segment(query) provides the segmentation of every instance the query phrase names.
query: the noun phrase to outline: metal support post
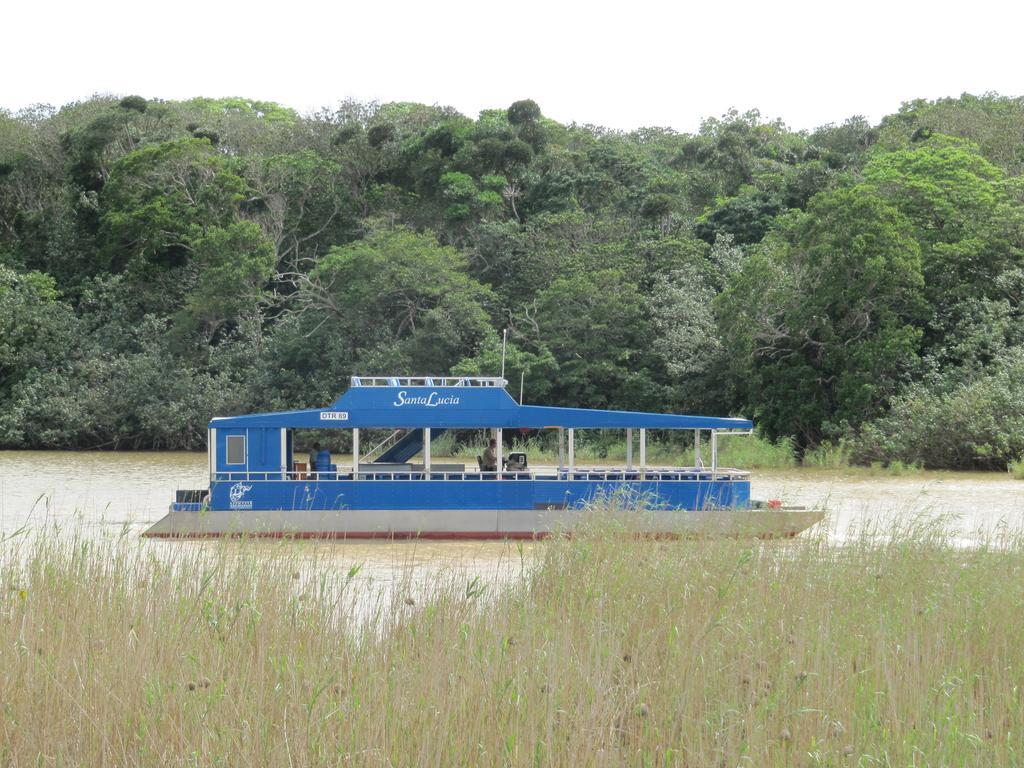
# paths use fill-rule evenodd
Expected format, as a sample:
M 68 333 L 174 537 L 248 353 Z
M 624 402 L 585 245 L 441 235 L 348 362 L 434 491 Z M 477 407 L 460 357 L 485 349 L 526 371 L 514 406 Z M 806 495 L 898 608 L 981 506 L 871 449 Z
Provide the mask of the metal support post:
M 717 452 L 718 454 L 717 445 L 717 430 L 711 429 L 711 439 L 712 481 L 717 480 L 717 467 L 718 459 Z
M 633 432 L 632 428 L 626 428 L 626 466 L 627 470 L 631 470 L 633 467 Z
M 502 428 L 496 428 L 496 469 L 499 474 L 496 476 L 500 479 L 502 477 L 501 473 L 503 469 L 503 432 Z
M 568 470 L 570 477 L 573 472 L 575 467 L 575 456 L 574 433 L 575 429 L 569 427 L 568 432 Z
M 694 458 L 694 462 L 695 468 L 699 470 L 703 467 L 703 463 L 701 453 L 701 429 L 697 429 L 693 431 L 695 435 Z
M 423 428 L 423 446 L 424 468 L 424 479 L 430 479 L 431 465 L 431 428 Z
M 642 480 L 645 476 L 647 463 L 647 430 L 644 428 L 640 428 L 639 433 L 640 471 Z
M 210 480 L 212 481 L 216 471 L 216 429 L 208 429 L 208 448 L 209 468 Z
M 359 480 L 359 454 L 360 450 L 359 441 L 359 428 L 353 428 L 352 443 L 352 476 L 353 480 Z
M 287 428 L 280 428 L 280 459 L 281 479 L 286 481 L 287 477 L 288 466 L 287 455 Z

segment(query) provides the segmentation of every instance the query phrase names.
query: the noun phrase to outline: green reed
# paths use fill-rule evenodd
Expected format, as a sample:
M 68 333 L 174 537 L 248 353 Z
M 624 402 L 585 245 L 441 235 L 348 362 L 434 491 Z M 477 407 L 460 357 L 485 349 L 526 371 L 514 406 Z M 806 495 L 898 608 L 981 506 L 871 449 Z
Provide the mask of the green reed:
M 511 581 L 453 567 L 423 584 L 397 553 L 394 573 L 384 581 L 370 579 L 358 564 L 338 566 L 344 548 L 298 543 L 148 544 L 127 535 L 92 540 L 73 534 L 12 538 L 0 544 L 0 765 L 633 765 L 732 766 L 1019 765 L 1024 747 L 1024 647 L 1019 638 L 1024 605 L 1024 538 L 1002 530 L 963 548 L 932 520 L 911 517 L 883 527 L 866 523 L 841 546 L 816 533 L 785 543 L 738 540 L 658 541 L 634 538 L 600 519 L 580 535 L 504 550 L 515 574 Z

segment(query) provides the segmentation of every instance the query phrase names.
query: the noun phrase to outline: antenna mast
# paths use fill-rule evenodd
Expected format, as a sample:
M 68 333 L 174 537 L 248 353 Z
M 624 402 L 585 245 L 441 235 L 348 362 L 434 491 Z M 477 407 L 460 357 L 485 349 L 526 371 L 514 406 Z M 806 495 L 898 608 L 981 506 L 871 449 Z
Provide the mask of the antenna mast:
M 503 330 L 502 356 L 501 361 L 501 373 L 500 375 L 503 380 L 505 377 L 505 363 L 506 357 L 507 335 L 507 328 Z

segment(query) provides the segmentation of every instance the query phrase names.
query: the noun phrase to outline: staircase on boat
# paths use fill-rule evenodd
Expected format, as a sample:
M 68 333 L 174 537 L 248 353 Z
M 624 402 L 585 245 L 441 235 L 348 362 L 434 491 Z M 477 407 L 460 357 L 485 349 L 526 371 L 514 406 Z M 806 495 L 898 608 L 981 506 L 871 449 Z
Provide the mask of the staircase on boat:
M 414 429 L 408 430 L 398 429 L 363 455 L 360 459 L 370 463 L 405 463 L 422 451 L 423 447 L 423 429 Z M 431 442 L 448 430 L 444 428 L 434 428 L 431 432 Z

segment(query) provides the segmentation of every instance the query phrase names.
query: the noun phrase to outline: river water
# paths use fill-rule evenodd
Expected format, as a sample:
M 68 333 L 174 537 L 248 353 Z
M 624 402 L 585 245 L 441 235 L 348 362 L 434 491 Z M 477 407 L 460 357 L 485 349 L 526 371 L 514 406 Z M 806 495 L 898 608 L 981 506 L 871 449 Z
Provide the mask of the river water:
M 0 533 L 8 534 L 21 528 L 37 532 L 57 526 L 97 535 L 106 533 L 136 535 L 164 515 L 176 489 L 204 488 L 208 463 L 205 454 L 176 452 L 66 452 L 0 451 Z M 786 503 L 825 507 L 829 513 L 826 523 L 832 537 L 841 539 L 862 521 L 922 516 L 940 521 L 968 541 L 976 531 L 1004 524 L 1016 529 L 1024 528 L 1024 482 L 1005 474 L 981 473 L 918 472 L 895 476 L 882 471 L 852 470 L 848 471 L 792 470 L 754 472 L 752 480 L 752 497 L 761 499 L 780 498 Z M 398 542 L 377 541 L 309 544 L 341 562 L 356 562 L 383 578 L 397 566 L 428 566 L 428 572 L 450 565 L 480 571 L 518 560 L 516 545 L 488 542 Z M 159 548 L 212 546 L 207 542 L 150 542 L 146 545 Z

